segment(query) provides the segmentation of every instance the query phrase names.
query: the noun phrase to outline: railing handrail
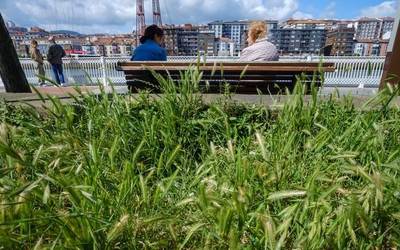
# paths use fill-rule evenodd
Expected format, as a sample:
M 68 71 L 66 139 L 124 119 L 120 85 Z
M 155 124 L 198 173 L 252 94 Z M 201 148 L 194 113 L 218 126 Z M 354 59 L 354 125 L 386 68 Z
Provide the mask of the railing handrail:
M 330 86 L 378 87 L 382 75 L 385 57 L 375 56 L 370 57 L 352 56 L 345 56 L 341 57 L 335 56 L 281 56 L 280 61 L 313 62 L 317 62 L 321 60 L 325 62 L 331 62 L 335 63 L 336 71 L 325 74 L 326 84 Z M 87 74 L 93 80 L 98 80 L 104 84 L 107 84 L 109 80 L 116 84 L 125 84 L 125 78 L 122 72 L 116 71 L 116 65 L 118 61 L 126 61 L 131 58 L 128 56 L 117 56 L 113 57 L 67 57 L 63 59 L 64 63 L 64 70 L 66 75 L 70 82 L 74 82 L 82 84 L 87 84 Z M 204 60 L 221 62 L 238 60 L 240 57 L 222 56 L 204 56 L 200 57 L 192 56 L 170 56 L 167 60 L 174 61 L 181 61 L 192 62 L 199 59 L 203 62 Z M 32 84 L 36 84 L 38 80 L 36 76 L 35 63 L 29 58 L 19 59 L 29 81 Z M 50 78 L 51 72 L 50 65 L 46 62 L 45 64 L 46 76 Z M 2 84 L 0 78 L 0 86 Z
M 309 56 L 311 57 L 303 56 L 280 56 L 280 59 L 295 60 L 299 59 L 306 60 L 309 58 L 313 59 L 321 59 L 330 60 L 332 59 L 345 60 L 349 59 L 354 60 L 360 60 L 385 59 L 385 56 Z M 205 59 L 231 60 L 235 60 L 241 58 L 237 56 L 206 56 L 204 57 L 200 57 L 201 60 Z M 67 60 L 76 59 L 74 60 L 91 59 L 100 59 L 102 56 L 81 56 L 77 57 L 71 56 L 63 59 Z M 198 59 L 198 56 L 168 56 L 168 59 L 178 60 L 193 59 Z M 130 56 L 112 56 L 108 57 L 103 58 L 110 59 L 130 59 Z M 30 58 L 20 58 L 20 61 L 30 61 Z

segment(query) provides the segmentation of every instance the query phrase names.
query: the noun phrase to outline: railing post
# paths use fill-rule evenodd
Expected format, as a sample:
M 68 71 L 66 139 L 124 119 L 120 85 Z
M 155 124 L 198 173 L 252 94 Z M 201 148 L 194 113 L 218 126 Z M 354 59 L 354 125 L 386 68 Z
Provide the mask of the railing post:
M 107 80 L 106 65 L 106 60 L 104 56 L 101 56 L 101 64 L 102 74 L 102 78 L 103 86 L 106 86 L 104 87 L 108 86 Z
M 205 63 L 206 63 L 207 59 L 207 55 L 205 54 L 203 54 L 202 57 L 202 62 Z

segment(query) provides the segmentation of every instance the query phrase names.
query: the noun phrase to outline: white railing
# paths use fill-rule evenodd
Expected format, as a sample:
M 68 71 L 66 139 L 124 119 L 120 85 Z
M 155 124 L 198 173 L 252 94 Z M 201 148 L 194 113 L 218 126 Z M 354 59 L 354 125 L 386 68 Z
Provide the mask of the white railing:
M 325 85 L 337 87 L 370 87 L 377 88 L 382 76 L 385 57 L 320 57 L 316 56 L 312 57 L 288 57 L 284 56 L 279 59 L 285 62 L 293 61 L 296 62 L 318 62 L 322 60 L 324 62 L 331 62 L 335 63 L 336 71 L 325 74 Z M 99 83 L 106 85 L 110 82 L 116 85 L 121 85 L 125 84 L 125 80 L 123 72 L 117 71 L 116 66 L 118 61 L 128 61 L 130 57 L 73 57 L 64 59 L 64 70 L 68 83 L 84 85 L 98 84 Z M 39 83 L 36 74 L 35 65 L 33 61 L 29 59 L 20 59 L 21 63 L 27 77 L 29 83 L 34 84 Z M 213 62 L 234 61 L 239 57 L 207 57 L 206 59 L 200 58 L 203 61 Z M 182 56 L 168 57 L 168 61 L 175 61 L 196 62 L 199 57 Z M 51 79 L 52 73 L 49 63 L 45 63 L 46 76 Z M 2 85 L 0 79 L 0 86 Z
M 368 87 L 373 88 L 377 88 L 379 85 L 383 74 L 383 70 L 385 61 L 385 57 L 365 57 L 347 56 L 339 57 L 341 56 L 327 57 L 312 56 L 314 57 L 281 57 L 279 61 L 290 61 L 305 62 L 309 61 L 314 62 L 330 62 L 335 64 L 336 71 L 325 73 L 325 86 L 338 87 L 355 87 L 364 88 Z
M 106 85 L 110 82 L 117 85 L 123 84 L 125 79 L 123 73 L 116 70 L 117 61 L 126 61 L 130 59 L 126 57 L 111 58 L 99 57 L 84 57 L 76 58 L 72 57 L 63 59 L 63 67 L 65 76 L 68 83 L 83 85 L 96 85 L 99 83 Z M 37 84 L 38 80 L 34 62 L 30 59 L 21 59 L 20 61 L 29 83 L 33 84 Z M 44 66 L 47 78 L 52 78 L 52 72 L 50 64 L 46 62 Z

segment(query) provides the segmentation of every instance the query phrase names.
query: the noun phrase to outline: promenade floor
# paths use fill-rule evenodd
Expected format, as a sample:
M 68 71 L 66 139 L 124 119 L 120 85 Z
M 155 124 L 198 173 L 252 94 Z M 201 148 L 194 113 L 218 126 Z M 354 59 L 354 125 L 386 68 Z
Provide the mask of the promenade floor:
M 325 99 L 330 98 L 331 94 L 336 93 L 340 96 L 344 96 L 351 95 L 353 99 L 353 102 L 356 107 L 360 107 L 368 100 L 378 93 L 378 89 L 339 88 L 341 89 L 328 88 L 320 90 L 320 98 Z M 287 96 L 283 95 L 277 96 L 261 95 L 263 96 L 251 95 L 243 95 L 232 95 L 231 100 L 235 102 L 251 104 L 258 104 L 267 106 L 271 108 L 277 108 L 282 107 L 284 103 L 290 100 L 291 96 Z M 24 93 L 20 94 L 14 93 L 0 93 L 0 100 L 4 100 L 8 103 L 13 104 L 18 104 L 27 103 L 34 106 L 40 107 L 49 104 L 50 101 L 42 102 L 36 93 Z M 56 88 L 58 87 L 45 87 L 43 88 L 38 88 L 39 92 L 45 96 L 48 95 L 58 97 L 64 102 L 68 103 L 73 101 L 70 95 L 77 93 L 73 87 Z M 205 102 L 211 102 L 220 99 L 222 95 L 214 94 L 204 94 L 203 98 Z M 99 87 L 82 87 L 81 91 L 85 93 L 91 92 L 96 94 L 100 92 Z M 126 86 L 115 87 L 115 91 L 120 94 L 126 94 L 128 90 Z M 400 97 L 393 101 L 392 105 L 400 107 Z M 311 98 L 306 95 L 305 102 L 309 101 Z M 111 93 L 111 88 L 106 88 L 106 91 Z M 156 98 L 159 95 L 152 95 Z

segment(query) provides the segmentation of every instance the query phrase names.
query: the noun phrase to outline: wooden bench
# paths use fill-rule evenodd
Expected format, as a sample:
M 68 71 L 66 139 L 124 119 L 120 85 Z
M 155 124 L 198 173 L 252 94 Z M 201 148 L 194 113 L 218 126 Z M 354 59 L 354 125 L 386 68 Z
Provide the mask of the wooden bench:
M 151 71 L 153 71 L 165 77 L 170 77 L 175 81 L 179 81 L 182 72 L 192 67 L 196 67 L 203 73 L 202 78 L 199 84 L 202 92 L 213 93 L 220 93 L 226 91 L 226 85 L 228 82 L 231 92 L 246 94 L 260 93 L 273 94 L 282 93 L 285 89 L 292 90 L 300 77 L 303 84 L 310 86 L 314 79 L 315 86 L 320 86 L 322 82 L 324 72 L 333 72 L 335 69 L 333 63 L 301 63 L 297 62 L 293 63 L 281 62 L 253 62 L 249 63 L 235 62 L 201 63 L 173 62 L 118 62 L 117 70 L 125 72 L 126 82 L 131 92 L 136 92 L 142 89 L 149 89 L 154 92 L 159 92 L 158 84 Z

